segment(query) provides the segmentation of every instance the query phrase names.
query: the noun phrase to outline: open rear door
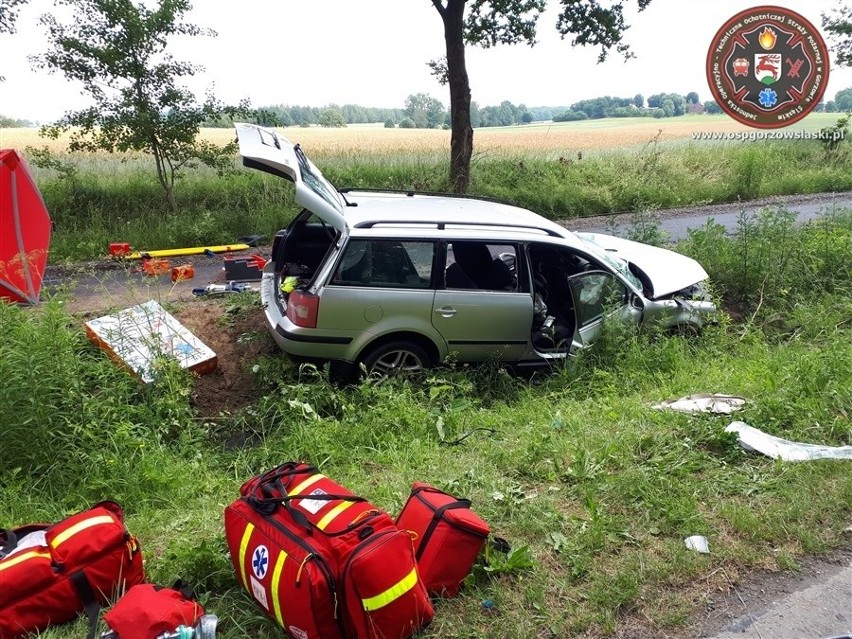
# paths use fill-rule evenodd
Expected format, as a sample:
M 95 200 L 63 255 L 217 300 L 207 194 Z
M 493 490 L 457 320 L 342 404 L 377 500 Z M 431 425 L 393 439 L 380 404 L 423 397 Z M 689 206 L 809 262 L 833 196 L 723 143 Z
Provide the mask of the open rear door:
M 296 203 L 312 212 L 324 221 L 342 232 L 346 225 L 343 215 L 345 202 L 334 186 L 329 183 L 319 170 L 307 157 L 299 147 L 273 129 L 245 123 L 237 123 L 235 126 L 241 155 L 245 166 L 263 171 L 287 179 L 296 185 Z

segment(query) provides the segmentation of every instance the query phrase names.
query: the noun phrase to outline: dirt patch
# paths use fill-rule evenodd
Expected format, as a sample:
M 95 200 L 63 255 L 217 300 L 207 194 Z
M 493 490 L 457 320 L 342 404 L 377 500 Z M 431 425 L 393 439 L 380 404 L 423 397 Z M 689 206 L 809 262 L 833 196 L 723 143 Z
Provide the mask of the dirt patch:
M 261 391 L 257 388 L 251 368 L 258 355 L 276 352 L 274 343 L 268 335 L 263 311 L 260 307 L 229 314 L 226 299 L 211 299 L 188 302 L 173 312 L 174 316 L 217 354 L 218 364 L 217 369 L 211 373 L 196 377 L 193 389 L 192 402 L 200 417 L 214 417 L 226 412 L 232 412 L 250 404 L 260 397 Z

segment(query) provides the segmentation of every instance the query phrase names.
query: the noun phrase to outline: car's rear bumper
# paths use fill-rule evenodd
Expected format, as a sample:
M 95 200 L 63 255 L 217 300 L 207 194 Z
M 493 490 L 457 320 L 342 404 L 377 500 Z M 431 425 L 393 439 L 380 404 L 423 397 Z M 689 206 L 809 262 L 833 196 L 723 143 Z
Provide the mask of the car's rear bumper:
M 331 359 L 352 360 L 350 350 L 353 340 L 352 336 L 343 334 L 339 331 L 326 331 L 319 329 L 299 327 L 289 320 L 286 315 L 286 302 L 278 299 L 277 280 L 273 266 L 268 265 L 262 276 L 260 287 L 261 299 L 264 308 L 267 325 L 274 340 L 281 350 L 296 357 L 315 359 Z

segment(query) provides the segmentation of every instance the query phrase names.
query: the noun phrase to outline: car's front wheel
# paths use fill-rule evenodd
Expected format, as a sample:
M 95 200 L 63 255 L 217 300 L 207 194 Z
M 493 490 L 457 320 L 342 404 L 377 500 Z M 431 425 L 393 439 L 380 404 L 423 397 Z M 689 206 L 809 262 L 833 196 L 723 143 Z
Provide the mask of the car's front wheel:
M 429 356 L 421 346 L 415 343 L 406 341 L 395 341 L 382 344 L 371 350 L 360 359 L 366 369 L 368 375 L 383 378 L 402 374 L 411 375 L 417 375 L 430 366 Z

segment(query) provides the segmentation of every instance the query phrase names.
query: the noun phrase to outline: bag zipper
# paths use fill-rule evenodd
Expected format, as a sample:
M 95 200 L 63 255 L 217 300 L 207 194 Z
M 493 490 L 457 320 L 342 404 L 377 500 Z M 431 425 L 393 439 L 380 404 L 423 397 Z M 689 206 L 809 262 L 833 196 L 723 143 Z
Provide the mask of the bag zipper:
M 346 606 L 345 589 L 346 579 L 352 563 L 357 557 L 366 547 L 383 538 L 400 531 L 398 530 L 388 530 L 376 533 L 360 543 L 353 549 L 348 558 L 341 574 L 341 598 Z

